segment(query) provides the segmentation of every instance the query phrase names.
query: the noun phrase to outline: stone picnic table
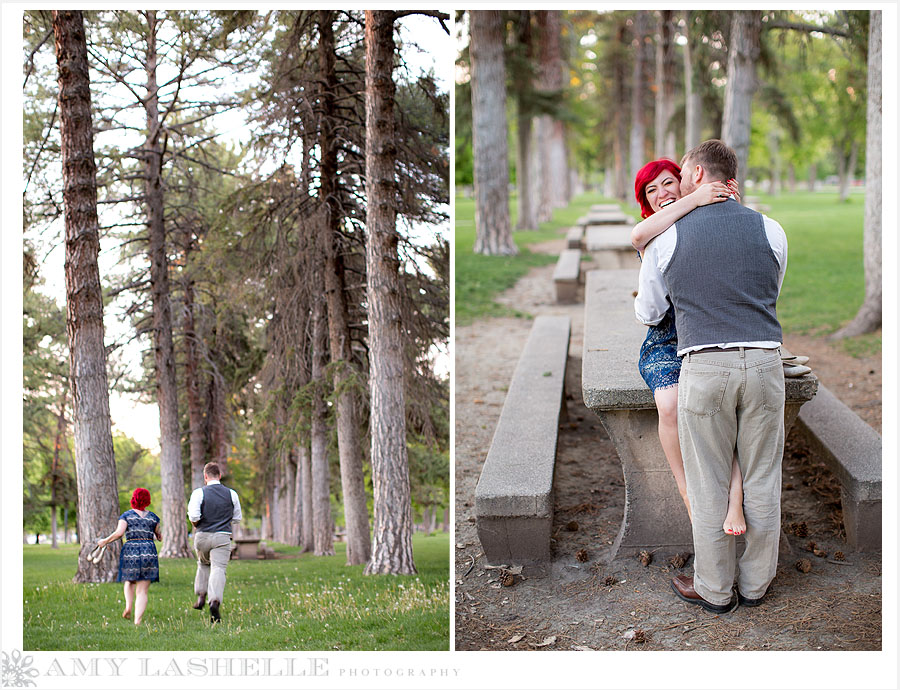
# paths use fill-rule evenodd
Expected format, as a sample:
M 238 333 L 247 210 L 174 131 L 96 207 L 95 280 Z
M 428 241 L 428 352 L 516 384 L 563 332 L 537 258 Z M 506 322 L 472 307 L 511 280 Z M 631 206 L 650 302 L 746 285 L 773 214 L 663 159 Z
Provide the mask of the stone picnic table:
M 586 276 L 582 384 L 584 404 L 598 416 L 616 448 L 622 465 L 626 491 L 625 508 L 619 533 L 612 547 L 609 559 L 633 555 L 643 550 L 663 548 L 676 552 L 692 549 L 692 537 L 689 518 L 659 441 L 657 412 L 651 392 L 641 377 L 637 365 L 641 345 L 648 329 L 636 321 L 633 303 L 638 281 L 638 269 L 590 270 Z M 785 436 L 790 429 L 803 403 L 813 398 L 819 382 L 813 374 L 802 377 L 785 379 Z

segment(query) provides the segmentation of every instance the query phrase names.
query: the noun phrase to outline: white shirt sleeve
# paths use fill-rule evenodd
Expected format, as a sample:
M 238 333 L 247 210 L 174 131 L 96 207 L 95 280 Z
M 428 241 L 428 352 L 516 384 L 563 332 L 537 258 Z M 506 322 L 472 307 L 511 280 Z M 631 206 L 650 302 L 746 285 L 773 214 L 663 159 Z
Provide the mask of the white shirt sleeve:
M 233 506 L 233 513 L 232 522 L 240 522 L 242 519 L 242 513 L 239 498 L 237 493 L 231 488 L 231 495 Z
M 653 239 L 645 249 L 640 269 L 638 294 L 635 300 L 635 314 L 638 321 L 646 325 L 657 325 L 665 315 L 669 307 L 668 292 L 663 277 L 662 272 L 670 260 L 676 244 L 676 231 L 674 225 L 665 232 Z
M 776 221 L 764 215 L 764 226 L 768 241 L 777 260 L 779 266 L 778 279 L 778 290 L 780 294 L 784 277 L 786 273 L 788 253 L 788 248 L 786 235 L 781 225 Z
M 188 507 L 188 519 L 192 522 L 196 522 L 200 520 L 201 514 L 201 508 L 203 496 L 202 488 L 198 488 L 193 491 L 190 497 Z

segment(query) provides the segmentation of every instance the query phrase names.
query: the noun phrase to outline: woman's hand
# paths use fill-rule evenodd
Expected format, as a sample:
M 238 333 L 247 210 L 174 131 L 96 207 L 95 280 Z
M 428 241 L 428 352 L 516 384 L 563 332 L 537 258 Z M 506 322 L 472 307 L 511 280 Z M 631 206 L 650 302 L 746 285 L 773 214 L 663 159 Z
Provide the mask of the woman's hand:
M 689 195 L 696 201 L 697 206 L 703 206 L 727 200 L 733 195 L 737 197 L 737 183 L 732 179 L 727 182 L 718 181 L 702 184 Z

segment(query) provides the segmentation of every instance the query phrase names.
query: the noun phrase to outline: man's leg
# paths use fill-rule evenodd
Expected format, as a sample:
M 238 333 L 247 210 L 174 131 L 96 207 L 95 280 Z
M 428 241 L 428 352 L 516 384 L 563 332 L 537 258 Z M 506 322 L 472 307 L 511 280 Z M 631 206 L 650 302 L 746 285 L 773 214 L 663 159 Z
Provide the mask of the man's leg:
M 210 576 L 210 535 L 203 532 L 195 532 L 194 544 L 197 555 L 197 568 L 194 585 L 194 592 L 198 597 L 198 605 L 194 608 L 202 608 L 203 606 L 201 599 L 205 599 L 208 589 L 208 584 Z
M 748 360 L 756 366 L 748 366 L 747 386 L 738 413 L 737 451 L 743 477 L 744 499 L 744 511 L 747 525 L 746 548 L 739 562 L 738 589 L 746 599 L 758 599 L 763 596 L 776 573 L 781 525 L 780 505 L 784 435 L 784 376 L 778 352 L 766 355 L 758 351 L 748 351 Z
M 735 539 L 721 529 L 726 514 L 736 432 L 735 405 L 741 386 L 741 369 L 731 366 L 735 353 L 695 356 L 683 363 L 679 384 L 679 407 L 678 412 L 679 434 L 691 510 L 695 557 L 693 588 L 706 601 L 716 605 L 725 605 L 731 601 L 735 564 Z
M 226 533 L 218 533 L 212 536 L 212 547 L 209 552 L 210 569 L 208 595 L 212 613 L 212 605 L 215 601 L 220 605 L 223 600 L 226 577 L 226 568 L 230 558 L 231 548 L 231 535 Z

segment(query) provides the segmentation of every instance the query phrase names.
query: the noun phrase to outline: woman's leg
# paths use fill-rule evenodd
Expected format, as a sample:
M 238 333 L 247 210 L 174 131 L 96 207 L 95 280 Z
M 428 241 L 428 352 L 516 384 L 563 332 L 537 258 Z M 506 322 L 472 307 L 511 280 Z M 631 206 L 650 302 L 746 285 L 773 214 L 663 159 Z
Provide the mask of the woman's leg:
M 124 581 L 124 586 L 125 608 L 122 614 L 122 617 L 128 619 L 131 615 L 135 593 L 135 583 L 132 581 Z
M 687 509 L 690 518 L 691 512 L 686 490 L 686 484 L 684 468 L 678 434 L 677 418 L 678 396 L 678 386 L 674 385 L 669 387 L 656 389 L 654 396 L 658 411 L 659 422 L 658 431 L 661 444 L 677 485 L 678 489 Z
M 738 535 L 743 534 L 746 530 L 746 523 L 742 507 L 743 497 L 742 476 L 739 464 L 736 457 L 733 459 L 728 509 L 725 520 L 723 524 L 723 530 L 728 534 Z
M 148 591 L 150 584 L 150 580 L 141 580 L 136 583 L 136 589 L 135 616 L 134 621 L 135 625 L 140 625 L 147 605 L 148 595 Z

